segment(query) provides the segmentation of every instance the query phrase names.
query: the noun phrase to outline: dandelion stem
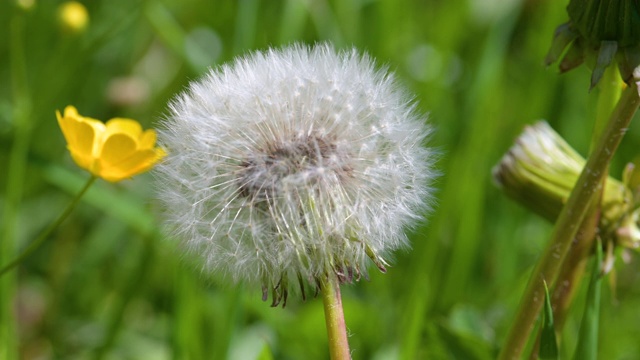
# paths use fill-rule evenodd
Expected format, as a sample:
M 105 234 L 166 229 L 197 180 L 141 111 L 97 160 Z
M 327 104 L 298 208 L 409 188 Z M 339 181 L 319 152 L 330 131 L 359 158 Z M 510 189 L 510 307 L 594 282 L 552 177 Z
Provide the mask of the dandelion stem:
M 323 281 L 321 287 L 325 316 L 330 352 L 330 358 L 333 360 L 347 360 L 351 359 L 345 323 L 338 277 L 330 275 Z
M 595 238 L 598 221 L 598 211 L 594 211 L 593 205 L 589 208 L 589 213 L 585 217 L 575 237 L 576 241 L 572 245 L 563 263 L 556 281 L 556 285 L 551 296 L 554 324 L 557 332 L 560 333 L 565 323 L 570 308 L 585 272 L 586 265 L 594 245 Z M 538 360 L 539 356 L 538 352 L 539 348 L 540 335 L 539 333 L 536 342 L 531 351 L 529 360 Z
M 597 228 L 601 212 L 603 189 L 597 195 L 598 201 L 591 204 L 576 235 L 574 241 L 567 254 L 557 277 L 556 284 L 551 297 L 552 302 L 554 323 L 557 331 L 561 332 L 575 296 L 585 272 L 586 266 L 594 247 Z M 591 143 L 591 149 L 595 148 L 609 117 L 609 115 L 614 109 L 622 88 L 617 67 L 610 66 L 606 68 L 602 79 L 597 86 L 599 92 L 598 96 L 594 128 Z M 536 343 L 532 349 L 529 360 L 537 360 L 540 336 L 539 334 Z M 602 183 L 605 184 L 607 171 L 603 171 Z
M 637 88 L 629 86 L 623 93 L 606 126 L 597 144 L 573 189 L 571 194 L 556 223 L 551 240 L 542 256 L 534 269 L 503 347 L 500 354 L 499 359 L 520 359 L 522 353 L 533 328 L 544 300 L 544 293 L 543 282 L 554 284 L 564 259 L 594 197 L 600 193 L 601 179 L 607 168 L 610 161 L 626 131 L 628 126 L 640 103 Z
M 97 178 L 92 175 L 82 189 L 53 223 L 41 233 L 39 237 L 34 241 L 15 259 L 0 269 L 0 277 L 14 268 L 41 246 L 54 230 L 56 230 L 69 215 L 82 197 L 91 186 Z

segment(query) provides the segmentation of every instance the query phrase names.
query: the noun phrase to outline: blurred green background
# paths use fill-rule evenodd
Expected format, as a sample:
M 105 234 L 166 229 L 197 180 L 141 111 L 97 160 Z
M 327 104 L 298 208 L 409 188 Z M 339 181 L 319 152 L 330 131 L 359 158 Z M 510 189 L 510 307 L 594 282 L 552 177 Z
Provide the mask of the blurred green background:
M 256 49 L 295 42 L 331 41 L 337 48 L 356 47 L 373 55 L 381 65 L 387 65 L 412 92 L 436 129 L 430 144 L 441 153 L 436 203 L 425 224 L 411 235 L 413 249 L 398 253 L 386 275 L 371 270 L 371 280 L 343 287 L 343 299 L 354 359 L 495 359 L 531 269 L 550 234 L 551 225 L 506 198 L 492 183 L 491 170 L 525 125 L 544 118 L 584 155 L 590 141 L 597 91 L 588 92 L 590 72 L 584 67 L 560 76 L 557 70 L 541 65 L 556 26 L 566 21 L 565 2 L 546 0 L 261 0 L 219 1 L 174 0 L 142 1 L 118 0 L 84 1 L 90 17 L 85 30 L 74 33 L 60 25 L 58 1 L 24 1 L 20 8 L 13 0 L 0 2 L 0 226 L 2 259 L 8 260 L 54 220 L 89 176 L 71 161 L 54 113 L 72 103 L 81 114 L 105 120 L 114 117 L 131 117 L 152 128 L 163 115 L 170 98 L 211 67 Z M 189 266 L 160 232 L 150 173 L 114 185 L 99 180 L 72 215 L 46 244 L 1 282 L 0 355 L 10 359 L 327 359 L 328 351 L 321 299 L 290 299 L 286 308 L 271 308 L 260 300 L 260 290 L 232 287 Z M 640 283 L 637 254 L 627 264 L 617 261 L 617 285 L 604 288 L 599 357 L 603 359 L 640 359 Z M 640 128 L 634 122 L 613 162 L 612 174 L 619 175 L 624 164 L 637 156 Z M 562 353 L 573 353 L 586 286 L 582 288 L 563 334 Z M 17 342 L 17 354 L 6 345 Z

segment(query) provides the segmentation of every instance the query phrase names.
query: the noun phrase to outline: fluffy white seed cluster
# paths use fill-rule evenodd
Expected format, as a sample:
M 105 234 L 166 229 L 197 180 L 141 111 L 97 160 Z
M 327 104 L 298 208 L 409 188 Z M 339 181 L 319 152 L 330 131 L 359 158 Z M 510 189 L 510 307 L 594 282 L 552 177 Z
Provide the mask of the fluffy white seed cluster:
M 323 276 L 338 275 L 343 282 L 365 276 L 368 257 L 384 272 L 385 257 L 392 251 L 408 244 L 404 229 L 422 219 L 430 196 L 429 182 L 433 175 L 431 151 L 422 146 L 429 131 L 425 117 L 417 113 L 408 95 L 399 89 L 392 76 L 376 69 L 370 58 L 355 51 L 337 52 L 328 44 L 311 47 L 296 45 L 282 49 L 258 52 L 212 71 L 203 78 L 190 84 L 188 90 L 174 99 L 158 136 L 169 155 L 158 168 L 160 198 L 166 209 L 166 218 L 176 238 L 181 239 L 187 250 L 204 260 L 204 269 L 208 272 L 224 273 L 234 280 L 262 285 L 264 298 L 272 290 L 274 305 L 285 299 L 293 284 L 304 292 L 305 284 L 315 287 Z

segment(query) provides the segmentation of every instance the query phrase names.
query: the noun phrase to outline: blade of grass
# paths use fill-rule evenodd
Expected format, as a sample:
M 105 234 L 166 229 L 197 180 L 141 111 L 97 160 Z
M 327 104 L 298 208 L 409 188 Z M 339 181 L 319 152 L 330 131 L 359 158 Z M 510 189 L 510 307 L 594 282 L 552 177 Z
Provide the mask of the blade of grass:
M 236 24 L 233 45 L 233 54 L 240 54 L 253 47 L 256 41 L 256 33 L 260 2 L 256 0 L 239 0 L 237 4 Z
M 576 351 L 574 355 L 574 359 L 579 360 L 593 360 L 597 359 L 598 347 L 599 314 L 600 310 L 601 286 L 602 275 L 600 270 L 600 266 L 602 262 L 603 255 L 602 246 L 598 240 L 596 248 L 596 254 L 593 265 L 591 277 L 587 294 L 587 301 L 582 320 Z
M 109 315 L 105 335 L 100 346 L 96 350 L 94 354 L 94 359 L 97 360 L 105 358 L 109 351 L 113 346 L 122 327 L 126 309 L 129 304 L 141 287 L 149 270 L 149 265 L 154 254 L 154 239 L 150 236 L 142 238 L 144 242 L 138 257 L 139 259 L 136 269 L 127 277 L 127 281 L 124 285 L 116 304 Z
M 325 0 L 318 0 L 306 2 L 308 7 L 311 18 L 314 24 L 319 37 L 322 40 L 330 40 L 337 47 L 343 46 L 345 44 L 344 37 L 342 33 L 337 19 L 329 3 Z
M 553 312 L 548 288 L 546 282 L 544 282 L 545 297 L 545 301 L 543 321 L 541 332 L 540 348 L 539 352 L 541 360 L 553 360 L 558 359 L 558 347 L 554 323 Z
M 13 258 L 15 253 L 18 216 L 19 209 L 23 194 L 27 161 L 32 129 L 32 125 L 30 120 L 31 102 L 28 86 L 24 37 L 25 33 L 25 18 L 20 9 L 16 9 L 11 19 L 9 59 L 13 102 L 12 113 L 15 136 L 11 149 L 7 174 L 8 178 L 2 217 L 0 239 L 0 263 L 4 263 Z M 14 313 L 14 296 L 16 280 L 15 273 L 0 279 L 0 359 L 13 359 L 18 358 L 17 346 L 18 342 Z
M 435 248 L 439 242 L 423 242 L 415 245 L 414 254 L 420 254 L 411 272 L 416 278 L 412 283 L 403 329 L 401 352 L 401 358 L 412 359 L 418 357 L 420 340 L 425 324 L 427 313 L 435 308 L 446 309 L 462 297 L 471 276 L 482 240 L 483 212 L 482 207 L 486 197 L 485 187 L 479 186 L 477 182 L 461 181 L 451 181 L 444 185 L 439 208 L 431 226 L 432 232 L 441 237 L 451 237 L 452 248 L 447 255 L 443 255 L 442 250 Z M 448 179 L 469 179 L 477 177 L 478 169 L 490 168 L 489 162 L 496 142 L 487 143 L 487 139 L 500 132 L 501 121 L 483 121 L 488 109 L 495 105 L 495 91 L 486 91 L 498 87 L 508 41 L 516 23 L 518 8 L 512 16 L 506 17 L 494 25 L 485 41 L 482 54 L 479 59 L 477 75 L 470 81 L 468 100 L 461 110 L 461 117 L 471 119 L 460 140 L 461 145 L 447 155 L 451 158 L 447 175 Z M 433 259 L 428 259 L 422 254 L 427 254 Z M 440 288 L 437 292 L 431 289 Z
M 185 45 L 187 34 L 181 25 L 170 11 L 163 4 L 156 2 L 149 2 L 144 11 L 144 15 L 147 20 L 158 36 L 162 40 L 164 44 L 183 60 L 188 66 L 192 74 L 200 74 L 203 70 L 200 65 L 193 62 L 191 57 L 187 55 Z
M 488 36 L 479 65 L 478 75 L 471 85 L 469 100 L 463 109 L 465 118 L 473 119 L 469 124 L 465 136 L 461 141 L 462 149 L 452 160 L 448 176 L 452 178 L 471 179 L 477 176 L 479 169 L 490 169 L 491 154 L 498 142 L 487 143 L 486 139 L 490 139 L 500 132 L 501 121 L 484 121 L 487 111 L 496 105 L 494 94 L 497 88 L 506 56 L 506 51 L 520 11 L 520 7 L 515 7 L 511 16 L 506 16 L 495 24 Z M 442 278 L 441 289 L 438 299 L 440 308 L 446 308 L 461 298 L 472 274 L 479 248 L 485 238 L 481 237 L 484 217 L 483 206 L 486 196 L 485 187 L 479 187 L 477 182 L 469 181 L 446 188 L 443 197 L 443 207 L 447 206 L 444 201 L 449 201 L 449 210 L 453 210 L 450 206 L 456 207 L 452 225 L 456 228 L 451 251 Z
M 278 43 L 288 43 L 297 40 L 303 32 L 308 19 L 308 14 L 307 9 L 303 2 L 298 0 L 287 0 L 284 4 L 284 9 L 282 12 L 280 23 L 278 39 Z
M 195 279 L 189 270 L 175 262 L 171 265 L 174 267 L 174 293 L 173 298 L 175 302 L 175 309 L 172 314 L 171 338 L 174 358 L 196 359 L 206 355 L 205 343 L 199 340 L 203 338 L 200 334 L 199 320 L 202 316 L 203 312 L 202 302 L 204 298 L 200 292 Z M 210 354 L 212 355 L 223 356 L 217 358 L 226 359 L 226 353 Z

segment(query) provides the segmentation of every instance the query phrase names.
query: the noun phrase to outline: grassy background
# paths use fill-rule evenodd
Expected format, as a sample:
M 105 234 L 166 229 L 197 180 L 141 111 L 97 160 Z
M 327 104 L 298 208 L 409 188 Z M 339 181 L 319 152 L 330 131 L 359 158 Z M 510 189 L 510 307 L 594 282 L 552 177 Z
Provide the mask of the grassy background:
M 165 111 L 167 100 L 211 67 L 249 51 L 294 42 L 330 41 L 340 48 L 353 46 L 368 52 L 390 68 L 409 87 L 437 130 L 430 143 L 442 153 L 436 206 L 427 223 L 412 234 L 413 250 L 398 254 L 387 274 L 372 272 L 371 280 L 344 287 L 343 299 L 354 359 L 495 359 L 529 272 L 550 233 L 551 225 L 505 198 L 492 183 L 490 171 L 525 125 L 543 117 L 584 155 L 590 139 L 597 92 L 588 93 L 589 72 L 583 67 L 560 77 L 555 69 L 541 66 L 555 27 L 567 19 L 563 2 L 544 0 L 327 0 L 155 1 L 85 1 L 91 23 L 82 34 L 72 35 L 62 32 L 56 15 L 60 1 L 38 1 L 28 12 L 16 8 L 13 1 L 0 2 L 0 184 L 2 257 L 5 261 L 22 248 L 59 214 L 88 176 L 72 163 L 53 113 L 72 103 L 83 114 L 105 120 L 117 116 L 135 118 L 150 128 Z M 53 238 L 1 283 L 0 356 L 7 358 L 126 359 L 326 359 L 328 354 L 321 299 L 291 299 L 285 309 L 273 309 L 260 301 L 259 289 L 234 288 L 188 267 L 158 232 L 149 173 L 115 185 L 99 181 Z M 628 265 L 618 261 L 616 290 L 604 290 L 600 352 L 601 359 L 637 359 L 640 355 L 640 296 L 638 260 L 635 255 Z M 640 127 L 632 125 L 612 168 L 613 175 L 637 155 Z M 563 354 L 572 354 L 584 295 L 578 296 L 575 310 L 563 333 Z M 17 342 L 17 354 L 5 345 Z

